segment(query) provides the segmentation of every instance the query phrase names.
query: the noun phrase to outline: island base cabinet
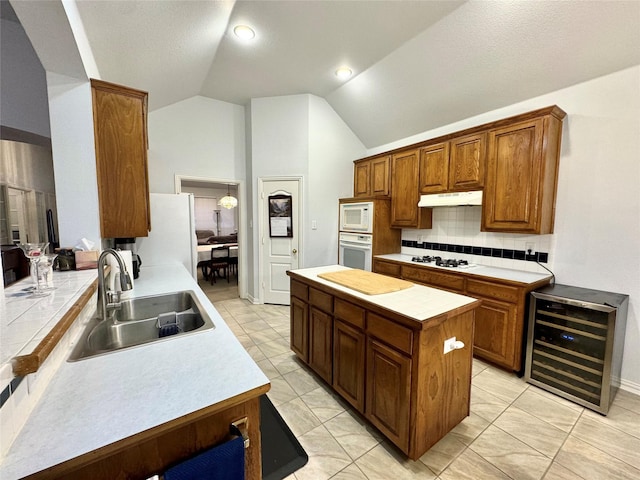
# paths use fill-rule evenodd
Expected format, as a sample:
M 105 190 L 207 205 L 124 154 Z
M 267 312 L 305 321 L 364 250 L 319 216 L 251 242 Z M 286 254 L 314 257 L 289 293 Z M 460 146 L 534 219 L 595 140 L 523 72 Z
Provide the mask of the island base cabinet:
M 346 400 L 359 411 L 364 411 L 365 337 L 364 333 L 349 326 L 337 319 L 334 324 L 334 359 L 333 388 Z
M 407 453 L 409 445 L 409 415 L 411 380 L 411 359 L 375 340 L 369 339 L 367 346 L 367 385 L 365 417 L 369 420 L 403 451 Z
M 333 353 L 332 348 L 333 326 L 333 320 L 332 316 L 315 308 L 311 307 L 309 319 L 309 366 L 315 370 L 325 381 L 331 384 L 332 376 L 332 361 Z
M 291 297 L 290 310 L 290 344 L 291 348 L 303 361 L 308 362 L 308 304 L 301 300 L 295 297 Z
M 29 476 L 28 479 L 48 480 L 52 479 L 83 480 L 146 479 L 157 474 L 161 474 L 169 468 L 229 439 L 230 424 L 244 417 L 248 417 L 248 433 L 250 445 L 245 451 L 245 480 L 258 480 L 262 479 L 261 458 L 260 411 L 259 396 L 245 402 L 191 421 L 183 419 L 184 425 L 164 425 L 102 448 Z

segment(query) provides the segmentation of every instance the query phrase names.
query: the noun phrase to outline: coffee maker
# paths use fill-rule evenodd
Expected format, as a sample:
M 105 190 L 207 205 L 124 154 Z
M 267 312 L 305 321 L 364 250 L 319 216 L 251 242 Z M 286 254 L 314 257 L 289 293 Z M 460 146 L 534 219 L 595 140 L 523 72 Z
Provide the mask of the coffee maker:
M 142 264 L 140 256 L 136 252 L 136 247 L 135 238 L 132 237 L 128 238 L 115 238 L 115 248 L 122 250 L 127 250 L 131 251 L 132 259 L 133 270 L 132 274 L 134 279 L 138 279 L 141 265 Z

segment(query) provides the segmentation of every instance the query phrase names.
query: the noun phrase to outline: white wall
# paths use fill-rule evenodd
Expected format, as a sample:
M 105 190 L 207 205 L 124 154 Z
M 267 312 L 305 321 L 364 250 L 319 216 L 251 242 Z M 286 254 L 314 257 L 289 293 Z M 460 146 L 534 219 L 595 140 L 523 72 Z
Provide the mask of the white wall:
M 0 90 L 0 108 L 2 125 L 48 137 L 50 136 L 47 88 L 45 72 L 28 38 L 21 25 L 11 21 L 1 20 L 0 29 L 0 67 L 2 88 Z
M 101 237 L 100 231 L 93 121 L 92 98 L 90 84 L 87 80 L 80 80 L 49 72 L 47 77 L 52 146 L 59 230 L 59 239 L 61 247 L 72 247 L 77 245 L 80 239 L 87 238 L 99 246 Z
M 550 247 L 550 261 L 548 266 L 554 271 L 558 283 L 628 294 L 630 298 L 621 380 L 622 387 L 640 394 L 640 256 L 638 252 L 640 230 L 640 65 L 625 70 L 487 113 L 369 150 L 369 155 L 495 120 L 555 104 L 568 113 L 564 121 L 556 211 L 555 234 L 540 237 L 540 242 Z M 427 235 L 460 236 L 452 230 L 457 222 L 434 222 L 434 232 L 422 231 Z M 479 234 L 479 221 L 475 221 L 477 228 L 475 240 L 489 245 L 502 240 L 501 234 Z M 474 235 L 473 227 L 465 226 L 461 235 L 466 239 Z M 403 231 L 403 239 L 413 239 L 417 231 Z
M 353 196 L 353 160 L 363 157 L 366 151 L 364 145 L 324 99 L 311 94 L 309 106 L 309 162 L 307 210 L 305 227 L 306 249 L 305 266 L 309 267 L 338 263 L 338 199 Z M 317 229 L 312 228 L 312 221 L 316 221 Z
M 174 175 L 223 179 L 237 181 L 245 179 L 245 132 L 244 107 L 199 96 L 196 96 L 149 113 L 148 123 L 149 141 L 149 183 L 150 191 L 156 193 L 174 193 Z

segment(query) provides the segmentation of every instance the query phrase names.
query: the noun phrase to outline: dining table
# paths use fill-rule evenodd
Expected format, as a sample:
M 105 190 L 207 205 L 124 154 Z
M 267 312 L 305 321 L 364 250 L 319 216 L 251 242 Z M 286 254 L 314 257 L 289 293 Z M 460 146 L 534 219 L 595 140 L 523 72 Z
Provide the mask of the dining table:
M 229 248 L 229 258 L 235 258 L 237 263 L 238 251 L 238 243 L 223 243 L 221 244 L 217 244 L 197 245 L 197 266 L 201 268 L 203 273 L 203 277 L 207 280 L 208 274 L 206 267 L 206 263 L 212 258 L 211 251 L 222 248 Z

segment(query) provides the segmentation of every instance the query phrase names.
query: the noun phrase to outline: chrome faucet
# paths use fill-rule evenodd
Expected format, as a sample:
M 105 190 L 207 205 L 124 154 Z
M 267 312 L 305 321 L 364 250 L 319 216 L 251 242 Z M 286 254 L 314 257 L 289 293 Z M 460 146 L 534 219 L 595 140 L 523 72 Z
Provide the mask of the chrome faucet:
M 108 291 L 105 285 L 104 270 L 106 259 L 109 254 L 113 255 L 117 260 L 120 270 L 119 276 L 120 278 L 120 284 L 122 291 L 132 290 L 132 284 L 131 279 L 124 263 L 121 257 L 116 250 L 109 248 L 102 252 L 98 260 L 98 289 L 97 312 L 97 318 L 103 319 L 108 317 L 108 311 L 119 309 L 121 305 L 119 302 L 120 292 L 114 292 Z M 115 273 L 111 271 L 111 276 Z

